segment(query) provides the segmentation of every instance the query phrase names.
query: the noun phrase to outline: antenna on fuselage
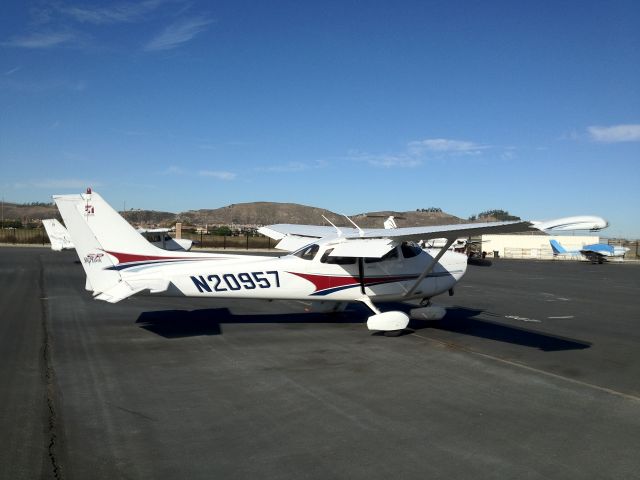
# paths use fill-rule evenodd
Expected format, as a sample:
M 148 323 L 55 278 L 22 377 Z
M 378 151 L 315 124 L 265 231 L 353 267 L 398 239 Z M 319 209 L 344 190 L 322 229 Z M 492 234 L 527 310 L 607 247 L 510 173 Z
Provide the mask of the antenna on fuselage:
M 344 215 L 347 220 L 355 226 L 359 233 L 359 236 L 362 237 L 364 236 L 364 233 L 362 229 L 351 219 L 346 215 Z
M 321 216 L 331 225 L 336 229 L 337 233 L 337 234 L 340 238 L 342 235 L 342 231 L 335 225 L 326 217 L 323 215 Z

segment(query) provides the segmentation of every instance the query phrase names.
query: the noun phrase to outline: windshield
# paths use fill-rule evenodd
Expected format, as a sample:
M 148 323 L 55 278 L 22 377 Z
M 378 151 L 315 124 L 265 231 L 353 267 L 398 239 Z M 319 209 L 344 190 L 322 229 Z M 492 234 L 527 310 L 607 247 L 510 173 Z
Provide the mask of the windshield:
M 356 258 L 352 257 L 329 256 L 334 249 L 333 248 L 327 249 L 321 258 L 321 263 L 333 264 L 342 265 L 348 265 L 356 263 Z
M 312 260 L 318 252 L 319 248 L 318 244 L 312 244 L 304 247 L 293 253 L 293 255 L 305 260 Z
M 406 242 L 401 245 L 401 248 L 404 258 L 410 258 L 414 257 L 418 255 L 422 252 L 422 249 L 418 246 L 412 243 L 406 243 Z

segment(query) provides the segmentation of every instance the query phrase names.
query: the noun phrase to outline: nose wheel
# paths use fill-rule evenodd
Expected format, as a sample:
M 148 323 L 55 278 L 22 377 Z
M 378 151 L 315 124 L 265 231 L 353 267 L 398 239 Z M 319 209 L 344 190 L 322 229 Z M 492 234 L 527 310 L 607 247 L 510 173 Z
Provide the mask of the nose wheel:
M 374 314 L 367 319 L 367 329 L 375 331 L 380 331 L 384 332 L 385 336 L 397 336 L 401 335 L 408 325 L 410 319 L 406 313 L 399 311 L 394 311 L 382 312 L 373 304 L 369 298 L 365 296 L 358 300 L 365 304 Z

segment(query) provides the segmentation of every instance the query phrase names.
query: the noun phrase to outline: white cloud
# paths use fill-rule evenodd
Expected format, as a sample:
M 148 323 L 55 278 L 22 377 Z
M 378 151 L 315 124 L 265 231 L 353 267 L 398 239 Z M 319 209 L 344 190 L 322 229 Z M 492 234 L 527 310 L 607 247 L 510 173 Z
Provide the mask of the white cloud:
M 207 26 L 212 23 L 212 20 L 202 17 L 197 17 L 189 19 L 183 20 L 166 27 L 164 31 L 145 45 L 144 50 L 149 51 L 159 51 L 171 49 L 178 47 L 182 44 L 191 40 L 198 34 L 206 29 Z
M 257 167 L 255 171 L 270 172 L 298 172 L 305 171 L 313 169 L 323 168 L 327 166 L 328 162 L 320 160 L 313 163 L 295 162 L 289 162 L 285 164 L 268 166 L 266 167 Z
M 74 39 L 74 35 L 68 32 L 50 32 L 46 33 L 42 32 L 38 32 L 26 35 L 14 37 L 7 41 L 2 43 L 3 46 L 22 48 L 43 49 L 54 47 L 68 43 Z
M 629 142 L 640 141 L 640 124 L 620 124 L 622 125 L 606 126 L 591 126 L 587 128 L 590 137 L 593 141 L 606 143 Z
M 419 166 L 431 158 L 438 158 L 463 155 L 468 156 L 475 156 L 482 155 L 483 151 L 492 148 L 491 146 L 474 143 L 476 142 L 438 138 L 413 141 L 408 143 L 404 152 L 380 154 L 374 154 L 355 151 L 349 152 L 348 157 L 349 160 L 366 162 L 373 166 L 388 168 L 411 168 Z
M 21 66 L 17 66 L 3 73 L 5 74 L 2 75 L 8 76 L 12 75 L 20 70 L 21 70 L 22 67 Z
M 105 7 L 92 7 L 66 6 L 60 7 L 60 11 L 81 23 L 104 24 L 127 23 L 142 20 L 150 13 L 167 1 L 164 0 L 149 0 L 137 3 L 122 3 Z
M 216 178 L 216 179 L 228 181 L 233 180 L 237 177 L 236 173 L 225 171 L 208 171 L 205 170 L 197 172 L 199 176 Z
M 76 189 L 83 191 L 88 187 L 97 187 L 101 186 L 101 183 L 90 180 L 76 179 L 45 179 L 43 180 L 33 180 L 14 184 L 14 188 L 19 189 L 29 188 L 40 189 Z
M 411 168 L 416 167 L 422 164 L 422 160 L 418 157 L 406 154 L 378 154 L 356 153 L 352 153 L 349 158 L 356 161 L 363 161 L 368 163 L 373 166 L 387 168 Z
M 455 154 L 478 155 L 489 146 L 477 144 L 473 142 L 440 138 L 436 138 L 410 142 L 407 149 L 412 153 L 417 154 L 421 154 L 425 152 L 433 152 Z
M 159 173 L 159 174 L 164 175 L 181 175 L 185 173 L 183 169 L 177 166 L 172 165 L 167 168 Z

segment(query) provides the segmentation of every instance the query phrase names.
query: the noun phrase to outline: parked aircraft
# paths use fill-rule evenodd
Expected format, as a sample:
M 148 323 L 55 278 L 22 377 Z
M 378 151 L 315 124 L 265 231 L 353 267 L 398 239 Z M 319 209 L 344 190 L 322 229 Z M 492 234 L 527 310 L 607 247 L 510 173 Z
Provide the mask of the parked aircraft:
M 614 257 L 624 258 L 625 253 L 629 251 L 629 248 L 620 246 L 613 246 L 606 244 L 597 244 L 585 245 L 579 250 L 575 250 L 567 251 L 556 239 L 551 239 L 550 243 L 554 256 L 574 256 L 576 257 L 583 256 L 593 263 L 597 263 L 602 264 L 607 258 Z
M 152 244 L 164 250 L 173 251 L 189 251 L 193 245 L 193 241 L 188 239 L 179 239 L 171 237 L 167 232 L 171 231 L 167 228 L 146 229 L 140 228 L 136 230 Z
M 277 257 L 163 251 L 148 243 L 99 195 L 88 190 L 86 194 L 53 196 L 68 229 L 88 279 L 88 287 L 96 298 L 113 304 L 143 291 L 158 295 L 219 298 L 316 301 L 337 307 L 344 302 L 359 302 L 372 310 L 366 326 L 371 330 L 396 333 L 407 327 L 410 316 L 401 311 L 379 311 L 376 302 L 401 301 L 419 304 L 409 314 L 414 318 L 431 318 L 444 315 L 442 308 L 430 306 L 430 298 L 452 290 L 467 270 L 467 259 L 465 255 L 447 250 L 459 236 L 526 230 L 533 225 L 528 221 L 502 222 L 388 229 L 371 229 L 326 227 L 282 224 L 264 227 L 260 230 L 273 238 L 299 244 L 300 248 L 288 255 Z M 425 251 L 413 243 L 420 238 L 447 237 L 449 243 L 439 250 Z M 571 222 L 578 228 L 586 223 L 592 228 L 602 228 L 607 223 L 597 216 L 579 220 L 561 219 L 556 224 Z
M 67 230 L 57 219 L 43 219 L 42 222 L 49 238 L 52 250 L 59 251 L 66 249 L 73 249 L 75 248 Z

